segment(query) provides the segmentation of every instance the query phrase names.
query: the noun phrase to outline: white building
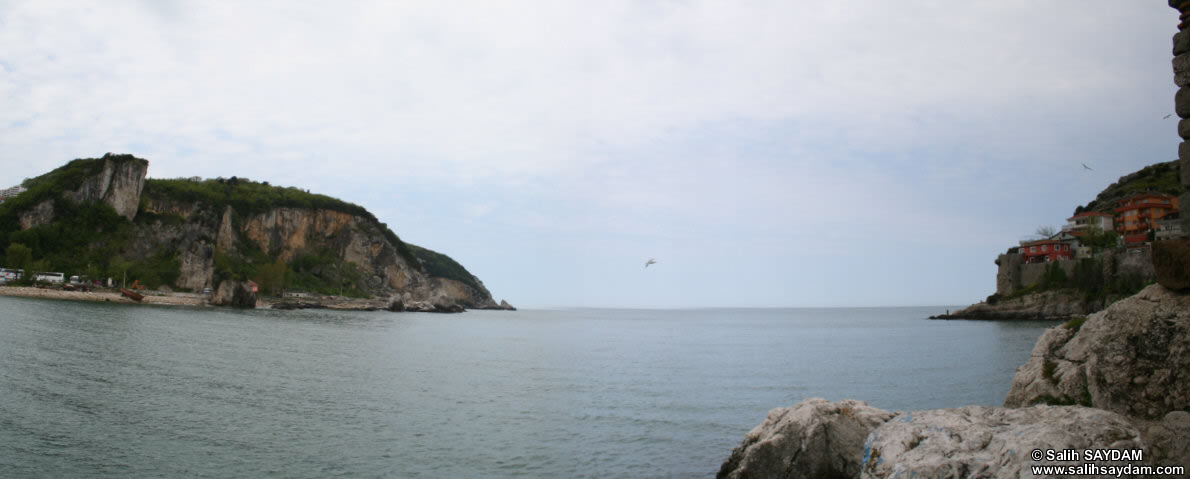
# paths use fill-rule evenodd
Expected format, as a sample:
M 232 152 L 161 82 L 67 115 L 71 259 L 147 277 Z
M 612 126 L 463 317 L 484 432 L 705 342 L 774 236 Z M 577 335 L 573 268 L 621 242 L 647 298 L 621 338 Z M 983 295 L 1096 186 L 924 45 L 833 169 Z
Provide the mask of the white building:
M 1092 212 L 1090 211 L 1077 214 L 1067 219 L 1067 224 L 1063 226 L 1062 230 L 1072 232 L 1090 228 L 1097 228 L 1102 231 L 1114 231 L 1113 215 L 1106 213 Z
M 7 189 L 0 190 L 0 203 L 10 198 L 14 197 L 23 192 L 28 191 L 23 187 L 18 185 Z
M 1155 235 L 1155 240 L 1162 240 L 1180 237 L 1184 235 L 1184 231 L 1180 219 L 1180 213 L 1175 213 L 1165 216 L 1161 219 L 1155 221 L 1156 228 Z

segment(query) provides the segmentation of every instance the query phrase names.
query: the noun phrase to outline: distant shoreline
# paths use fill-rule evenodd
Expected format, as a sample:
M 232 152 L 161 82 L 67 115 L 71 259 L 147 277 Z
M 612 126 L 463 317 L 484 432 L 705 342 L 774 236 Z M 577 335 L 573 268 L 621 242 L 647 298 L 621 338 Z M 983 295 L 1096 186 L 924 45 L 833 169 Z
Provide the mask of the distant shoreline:
M 58 289 L 39 288 L 35 287 L 0 286 L 0 296 L 81 301 L 122 303 L 127 304 L 145 304 L 179 306 L 204 306 L 208 303 L 203 299 L 194 297 L 145 295 L 143 301 L 137 302 L 123 296 L 118 292 L 106 291 L 66 291 Z

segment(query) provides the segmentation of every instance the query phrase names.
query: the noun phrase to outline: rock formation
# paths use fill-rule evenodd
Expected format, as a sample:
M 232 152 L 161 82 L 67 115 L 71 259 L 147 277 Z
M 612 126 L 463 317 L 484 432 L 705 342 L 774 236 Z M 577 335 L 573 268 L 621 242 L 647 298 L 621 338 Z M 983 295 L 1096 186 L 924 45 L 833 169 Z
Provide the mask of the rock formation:
M 243 309 L 251 309 L 256 307 L 257 298 L 255 293 L 247 282 L 243 282 L 230 280 L 225 280 L 220 283 L 211 300 L 211 304 L 219 306 L 228 306 Z
M 1152 258 L 1156 272 L 1156 281 L 1169 289 L 1178 290 L 1190 290 L 1190 240 L 1183 238 L 1157 242 L 1153 245 Z
M 1038 341 L 1028 362 L 1018 369 L 1005 402 L 1007 407 L 1021 407 L 1040 402 L 1078 403 L 1145 419 L 1159 419 L 1172 410 L 1190 410 L 1190 295 L 1174 293 L 1160 285 L 1152 285 L 1133 297 L 1114 303 L 1103 311 L 1090 316 L 1080 325 L 1076 322 L 1047 330 Z
M 918 478 L 1004 478 L 1033 477 L 1031 466 L 1038 464 L 1077 465 L 1085 461 L 1032 460 L 1028 455 L 1034 450 L 1072 449 L 1077 450 L 1110 448 L 1120 450 L 1140 450 L 1143 446 L 1139 431 L 1124 416 L 1092 408 L 1039 406 L 1022 409 L 1010 409 L 980 406 L 902 413 L 877 428 L 869 435 L 861 458 L 863 478 L 913 477 Z M 1102 466 L 1126 464 L 1131 461 L 1086 461 Z
M 1138 450 L 1144 447 L 1140 431 L 1125 416 L 1092 408 L 1039 406 L 1021 409 L 1011 409 L 979 406 L 898 413 L 891 413 L 854 400 L 845 400 L 834 403 L 815 397 L 792 407 L 774 409 L 761 425 L 751 431 L 723 465 L 717 476 L 722 479 L 771 478 L 860 478 L 908 477 L 927 478 L 1006 477 L 1031 477 L 1029 467 L 1035 463 L 1077 465 L 1079 461 L 1032 461 L 1028 454 L 1033 449 L 1067 449 L 1108 448 Z M 1122 464 L 1117 461 L 1096 461 L 1100 465 Z
M 86 178 L 72 196 L 76 202 L 103 202 L 112 207 L 119 215 L 132 220 L 137 213 L 147 173 L 148 161 L 140 160 L 128 155 L 115 155 L 108 153 L 103 158 L 103 165 L 101 171 Z
M 749 432 L 741 445 L 734 450 L 717 475 L 721 479 L 776 478 L 835 478 L 858 477 L 861 470 L 860 460 L 866 439 L 872 431 L 892 417 L 892 413 L 872 407 L 861 401 L 847 400 L 832 403 L 820 398 L 806 400 L 792 407 L 779 408 L 771 411 L 763 423 Z
M 1007 299 L 1001 299 L 993 303 L 981 302 L 947 315 L 937 315 L 934 319 L 971 319 L 1004 320 L 1018 319 L 1025 320 L 1065 320 L 1075 316 L 1087 315 L 1103 308 L 1104 300 L 1087 301 L 1079 293 L 1063 291 L 1046 291 Z

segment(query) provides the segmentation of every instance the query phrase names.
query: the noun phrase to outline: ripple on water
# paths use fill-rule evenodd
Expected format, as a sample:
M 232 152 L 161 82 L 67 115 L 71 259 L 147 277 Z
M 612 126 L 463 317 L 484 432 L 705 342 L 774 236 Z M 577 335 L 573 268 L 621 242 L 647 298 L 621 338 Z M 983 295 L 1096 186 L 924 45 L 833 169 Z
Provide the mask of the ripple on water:
M 734 446 L 772 409 L 812 396 L 862 398 L 879 407 L 901 409 L 999 403 L 1016 366 L 1024 360 L 1045 323 L 1004 327 L 994 324 L 920 321 L 935 309 L 634 311 L 614 310 L 471 312 L 456 316 L 325 311 L 236 311 L 200 308 L 133 307 L 0 297 L 0 477 L 711 477 Z

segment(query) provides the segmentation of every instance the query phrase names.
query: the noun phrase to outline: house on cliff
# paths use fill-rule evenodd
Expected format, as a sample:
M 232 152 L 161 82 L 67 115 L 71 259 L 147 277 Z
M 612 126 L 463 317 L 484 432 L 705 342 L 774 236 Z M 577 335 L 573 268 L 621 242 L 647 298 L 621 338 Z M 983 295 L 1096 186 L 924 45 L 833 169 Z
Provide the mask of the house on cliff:
M 0 203 L 1 203 L 28 190 L 20 185 L 12 187 L 6 189 L 0 190 Z
M 1150 234 L 1157 230 L 1157 221 L 1179 211 L 1178 198 L 1173 195 L 1154 193 L 1147 193 L 1129 197 L 1119 201 L 1114 211 L 1114 221 L 1117 232 L 1123 237 L 1125 245 L 1130 246 L 1140 245 L 1150 240 Z
M 1113 215 L 1108 213 L 1103 213 L 1091 211 L 1087 211 L 1075 215 L 1067 219 L 1067 224 L 1062 227 L 1062 230 L 1076 235 L 1084 231 L 1096 229 L 1103 231 L 1110 231 L 1114 229 L 1113 220 Z
M 1162 219 L 1155 221 L 1156 227 L 1155 240 L 1160 241 L 1182 237 L 1185 233 L 1182 227 L 1183 223 L 1180 220 L 1180 212 L 1173 212 L 1175 213 L 1165 215 Z
M 1054 261 L 1061 259 L 1071 259 L 1074 247 L 1071 242 L 1060 240 L 1056 234 L 1054 237 L 1033 241 L 1026 241 L 1021 243 L 1019 250 L 1025 264 L 1038 263 Z

